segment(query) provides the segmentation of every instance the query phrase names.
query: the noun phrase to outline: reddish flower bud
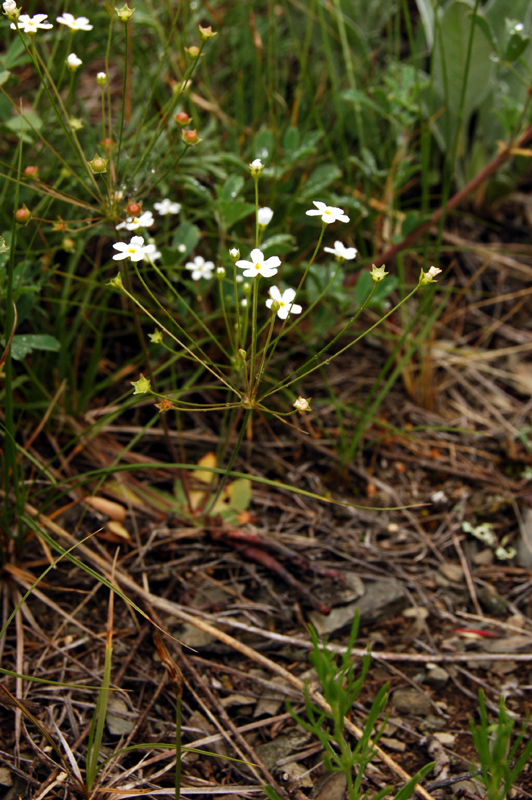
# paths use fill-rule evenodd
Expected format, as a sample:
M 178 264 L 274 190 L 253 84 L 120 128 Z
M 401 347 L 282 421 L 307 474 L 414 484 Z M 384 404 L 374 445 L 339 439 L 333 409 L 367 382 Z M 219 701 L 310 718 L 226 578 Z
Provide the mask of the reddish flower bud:
M 105 149 L 106 153 L 112 153 L 115 148 L 117 143 L 111 138 L 107 137 L 103 139 L 98 143 Z
M 21 224 L 25 224 L 29 221 L 31 217 L 31 213 L 29 209 L 24 205 L 24 206 L 18 209 L 15 213 L 15 218 L 17 222 Z
M 142 208 L 140 204 L 136 202 L 130 202 L 127 206 L 127 212 L 128 216 L 135 217 L 139 216 L 142 210 Z
M 186 112 L 178 112 L 174 117 L 174 119 L 179 126 L 183 127 L 188 124 L 191 118 L 190 117 Z
M 198 136 L 197 131 L 192 129 L 182 131 L 182 139 L 186 145 L 190 145 L 191 146 L 197 144 L 200 140 Z
M 32 165 L 28 165 L 24 170 L 24 175 L 29 178 L 37 180 L 39 176 L 38 174 L 39 172 L 39 167 Z

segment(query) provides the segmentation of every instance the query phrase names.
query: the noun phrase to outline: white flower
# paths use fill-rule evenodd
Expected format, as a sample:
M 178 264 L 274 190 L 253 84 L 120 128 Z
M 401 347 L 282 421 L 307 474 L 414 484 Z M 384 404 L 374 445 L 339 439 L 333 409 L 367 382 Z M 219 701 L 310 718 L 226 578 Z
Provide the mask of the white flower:
M 10 19 L 16 20 L 19 11 L 17 8 L 15 0 L 5 0 L 3 3 L 3 13 Z
M 271 221 L 274 212 L 268 207 L 263 207 L 258 209 L 257 214 L 257 221 L 260 226 L 267 226 Z
M 257 158 L 248 165 L 252 177 L 259 177 L 264 167 L 262 163 L 261 159 Z
M 143 237 L 137 236 L 133 236 L 128 244 L 121 242 L 113 244 L 114 249 L 120 251 L 113 256 L 113 260 L 120 260 L 128 258 L 135 262 L 143 260 L 147 254 L 149 256 L 155 252 L 155 246 L 152 244 L 144 245 L 144 241 Z
M 339 260 L 351 260 L 355 259 L 358 252 L 356 248 L 347 248 L 339 241 L 334 242 L 334 248 L 326 247 L 325 246 L 324 251 L 333 254 Z
M 244 279 L 243 275 L 237 274 L 236 277 L 236 283 L 241 283 L 245 280 Z
M 145 246 L 144 255 L 144 260 L 149 261 L 147 262 L 153 263 L 157 259 L 161 258 L 161 252 L 157 250 L 155 244 L 151 242 Z
M 76 54 L 70 53 L 67 58 L 66 62 L 69 68 L 73 70 L 77 69 L 82 64 L 82 60 L 78 58 Z
M 310 216 L 320 216 L 323 223 L 332 223 L 336 221 L 349 222 L 349 218 L 342 209 L 335 207 L 328 206 L 324 203 L 319 201 L 312 201 L 316 207 L 316 209 L 307 210 L 306 214 Z
M 65 25 L 72 30 L 77 31 L 81 30 L 85 31 L 89 31 L 93 29 L 93 26 L 89 22 L 88 18 L 83 16 L 76 18 L 70 13 L 64 12 L 63 15 L 56 18 L 57 22 Z
M 258 249 L 253 249 L 250 255 L 251 261 L 243 260 L 236 261 L 236 266 L 245 270 L 243 274 L 244 277 L 254 277 L 260 275 L 264 277 L 271 277 L 276 274 L 281 263 L 280 259 L 276 255 L 265 260 L 263 253 Z
M 433 265 L 425 274 L 422 270 L 419 281 L 422 285 L 430 283 L 435 282 L 435 277 L 443 271 Z
M 292 302 L 296 295 L 296 291 L 291 288 L 286 289 L 282 294 L 277 286 L 273 286 L 269 288 L 270 297 L 272 298 L 266 301 L 266 306 L 270 309 L 275 301 L 279 306 L 277 312 L 277 316 L 285 321 L 290 313 L 299 314 L 302 310 L 302 306 Z
M 107 81 L 107 76 L 105 72 L 98 72 L 96 78 L 96 82 L 102 87 L 106 85 Z
M 185 244 L 183 243 L 182 243 L 177 246 L 178 253 L 185 253 L 187 249 Z
M 10 27 L 15 30 L 18 28 L 23 30 L 23 32 L 30 34 L 35 34 L 38 29 L 49 29 L 53 28 L 53 25 L 43 21 L 46 20 L 48 15 L 44 14 L 37 14 L 30 18 L 29 15 L 21 14 L 15 23 L 11 23 Z
M 148 228 L 154 225 L 154 219 L 151 211 L 147 211 L 136 217 L 127 217 L 125 221 L 116 225 L 116 230 L 125 229 L 131 231 L 141 228 Z
M 299 396 L 297 400 L 292 405 L 300 412 L 311 411 L 310 404 L 310 400 L 313 398 L 306 399 L 301 396 Z
M 174 202 L 167 198 L 165 198 L 160 202 L 154 203 L 154 207 L 157 212 L 161 215 L 177 214 L 181 211 L 181 206 L 178 202 Z
M 241 306 L 245 308 L 246 307 L 248 306 L 248 298 L 243 298 L 241 301 Z
M 192 262 L 188 262 L 184 267 L 192 272 L 191 278 L 196 281 L 202 278 L 211 279 L 214 268 L 214 263 L 210 261 L 205 261 L 202 256 L 196 256 Z

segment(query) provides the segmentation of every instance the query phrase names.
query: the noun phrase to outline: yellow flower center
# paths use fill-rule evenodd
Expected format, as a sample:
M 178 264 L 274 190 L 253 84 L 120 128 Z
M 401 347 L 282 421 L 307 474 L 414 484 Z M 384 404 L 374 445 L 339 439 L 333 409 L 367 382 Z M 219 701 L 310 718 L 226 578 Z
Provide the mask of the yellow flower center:
M 257 262 L 256 264 L 255 262 L 255 268 L 256 270 L 260 270 L 262 265 L 261 264 Z
M 128 247 L 127 252 L 130 253 L 136 253 L 137 249 L 135 246 L 130 246 L 132 247 Z

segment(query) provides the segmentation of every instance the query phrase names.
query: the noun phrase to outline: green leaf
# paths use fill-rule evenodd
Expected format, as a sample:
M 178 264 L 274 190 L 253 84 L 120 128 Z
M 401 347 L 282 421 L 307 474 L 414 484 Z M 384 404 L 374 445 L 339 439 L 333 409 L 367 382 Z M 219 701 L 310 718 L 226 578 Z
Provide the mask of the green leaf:
M 190 253 L 195 247 L 199 241 L 200 231 L 195 225 L 189 222 L 182 222 L 175 232 L 172 241 L 172 248 L 178 248 L 179 245 L 185 245 L 186 249 L 185 253 L 181 254 L 183 258 Z
M 286 157 L 289 159 L 291 159 L 294 153 L 298 149 L 300 142 L 300 136 L 298 128 L 294 127 L 288 127 L 284 134 L 282 142 Z
M 270 251 L 274 251 L 273 254 L 277 255 L 280 253 L 285 253 L 293 251 L 295 249 L 296 243 L 295 238 L 289 234 L 274 234 L 266 239 L 261 243 L 260 248 L 264 254 L 268 253 Z
M 258 158 L 264 161 L 269 158 L 274 149 L 275 143 L 273 134 L 269 129 L 263 128 L 256 134 L 254 150 L 252 158 Z
M 220 214 L 224 219 L 227 227 L 228 228 L 245 217 L 254 212 L 256 206 L 239 199 L 231 202 L 223 200 L 217 203 L 217 207 Z
M 231 175 L 226 181 L 221 192 L 221 196 L 225 201 L 232 202 L 240 193 L 244 184 L 244 177 L 241 175 Z
M 512 33 L 504 51 L 503 60 L 508 62 L 512 62 L 518 59 L 526 49 L 530 41 L 530 36 L 524 36 L 519 32 Z
M 301 196 L 303 199 L 312 200 L 320 199 L 317 195 L 328 187 L 342 176 L 341 170 L 333 164 L 323 164 L 316 168 L 309 177 L 304 188 Z
M 11 73 L 9 71 L 5 70 L 0 72 L 0 86 L 1 86 L 5 83 L 6 83 Z
M 57 352 L 60 348 L 60 343 L 56 338 L 50 335 L 42 334 L 16 334 L 13 338 L 11 348 L 11 355 L 14 360 L 22 360 L 34 350 L 39 350 Z
M 35 111 L 29 110 L 22 115 L 18 115 L 8 121 L 5 125 L 8 129 L 17 134 L 21 132 L 24 134 L 33 131 L 33 129 L 39 131 L 42 126 L 42 121 L 38 114 Z
M 6 243 L 4 238 L 0 236 L 0 253 L 7 253 L 10 249 L 10 248 Z
M 471 116 L 490 90 L 495 66 L 491 59 L 491 44 L 482 28 L 477 25 L 474 26 L 469 67 L 467 71 L 469 43 L 473 20 L 471 3 L 460 0 L 454 0 L 446 8 L 441 19 L 440 32 L 435 41 L 432 77 L 435 100 L 434 109 L 443 108 L 444 112 L 440 115 L 434 128 L 440 145 L 445 148 L 449 147 L 454 140 L 465 81 L 465 89 L 458 155 L 464 155 L 466 147 L 466 136 Z

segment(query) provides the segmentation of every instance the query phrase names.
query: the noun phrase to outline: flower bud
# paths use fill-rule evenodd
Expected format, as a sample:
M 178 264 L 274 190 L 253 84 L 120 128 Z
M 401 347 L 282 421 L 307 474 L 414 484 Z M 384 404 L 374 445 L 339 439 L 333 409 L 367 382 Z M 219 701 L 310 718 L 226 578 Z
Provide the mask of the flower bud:
M 39 166 L 29 165 L 24 170 L 24 175 L 29 178 L 35 180 L 39 180 Z
M 247 353 L 244 349 L 240 348 L 237 352 L 237 355 L 239 359 L 244 363 L 247 357 Z
M 273 216 L 273 211 L 268 207 L 262 207 L 257 210 L 257 219 L 258 225 L 262 228 L 266 228 L 272 220 Z
M 115 10 L 119 19 L 125 23 L 127 23 L 133 14 L 136 9 L 130 9 L 126 3 L 121 9 L 115 7 Z
M 148 334 L 149 338 L 152 343 L 162 343 L 163 339 L 163 336 L 161 331 L 159 330 L 155 330 L 155 332 L 151 334 Z
M 151 387 L 150 380 L 145 378 L 141 373 L 139 380 L 130 383 L 134 388 L 133 394 L 143 394 L 151 392 Z
M 218 279 L 222 280 L 226 277 L 226 272 L 225 267 L 221 266 L 216 269 L 216 275 Z
M 245 296 L 249 297 L 251 293 L 252 288 L 250 283 L 246 282 L 242 285 L 242 290 Z
M 22 9 L 21 8 L 17 8 L 15 0 L 5 0 L 3 3 L 3 12 L 7 17 L 11 21 L 15 22 L 20 14 Z
M 30 211 L 25 204 L 15 212 L 15 219 L 17 223 L 22 224 L 27 224 L 32 216 Z
M 233 263 L 233 264 L 240 259 L 240 250 L 237 248 L 232 248 L 229 252 L 229 254 L 230 258 Z
M 102 147 L 107 153 L 111 153 L 116 147 L 117 143 L 113 139 L 109 137 L 105 137 L 105 138 L 99 141 L 99 143 Z
M 122 277 L 120 273 L 118 273 L 115 277 L 110 280 L 108 285 L 114 288 L 118 289 L 122 289 L 123 287 Z
M 186 112 L 182 111 L 175 114 L 174 119 L 177 124 L 182 127 L 186 126 L 190 122 L 191 118 Z
M 87 162 L 91 170 L 95 174 L 101 174 L 107 172 L 107 159 L 102 158 L 96 153 L 92 161 Z
M 186 53 L 192 58 L 196 58 L 198 57 L 200 53 L 200 49 L 197 45 L 192 45 L 184 48 Z
M 248 165 L 250 172 L 252 177 L 257 178 L 260 176 L 264 167 L 261 160 L 257 158 Z
M 433 266 L 431 266 L 427 273 L 421 272 L 419 283 L 422 285 L 424 285 L 435 282 L 436 276 L 442 272 L 442 270 Z
M 73 72 L 77 70 L 82 64 L 82 60 L 74 53 L 71 53 L 67 56 L 66 61 L 67 67 Z
M 297 411 L 301 413 L 311 410 L 310 405 L 310 400 L 313 398 L 306 399 L 300 396 L 293 404 Z
M 188 146 L 192 146 L 197 144 L 201 141 L 198 136 L 197 131 L 193 129 L 187 130 L 182 130 L 182 141 Z
M 71 253 L 75 251 L 75 242 L 72 238 L 68 237 L 65 237 L 62 242 L 62 249 L 67 252 Z
M 142 206 L 138 203 L 133 201 L 128 204 L 126 209 L 128 216 L 135 217 L 139 216 L 142 211 Z
M 377 268 L 373 263 L 372 268 L 370 273 L 373 281 L 377 283 L 383 280 L 388 273 L 385 270 L 385 264 Z
M 275 314 L 281 307 L 281 305 L 280 301 L 276 300 L 272 300 L 271 306 L 270 307 L 271 311 Z
M 213 32 L 211 26 L 205 27 L 198 25 L 199 30 L 202 41 L 206 41 L 212 38 L 217 35 L 217 32 Z
M 105 72 L 98 72 L 96 78 L 96 82 L 97 82 L 99 86 L 103 87 L 106 85 L 107 81 L 107 76 Z

